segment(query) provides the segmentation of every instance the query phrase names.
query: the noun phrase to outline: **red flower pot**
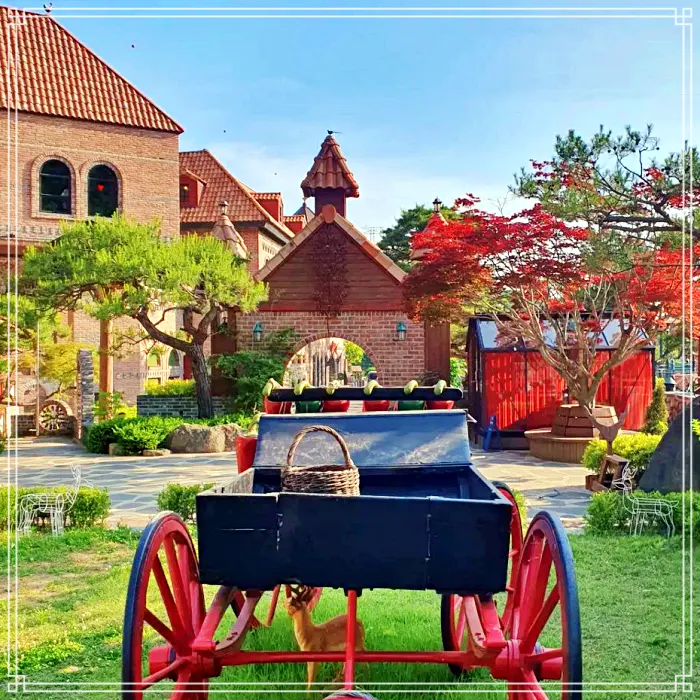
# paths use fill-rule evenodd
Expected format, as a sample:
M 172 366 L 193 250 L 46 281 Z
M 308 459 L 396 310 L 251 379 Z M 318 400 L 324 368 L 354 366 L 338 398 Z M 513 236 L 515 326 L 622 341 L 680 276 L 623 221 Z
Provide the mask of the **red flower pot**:
M 326 413 L 333 412 L 348 412 L 350 404 L 350 400 L 324 400 L 322 407 L 322 412 Z
M 253 465 L 257 444 L 257 436 L 236 436 L 235 445 L 237 461 L 238 473 L 241 473 L 251 468 Z
M 378 400 L 376 401 L 363 401 L 363 412 L 388 411 L 390 407 L 391 402 L 388 400 Z
M 427 401 L 427 408 L 430 410 L 451 410 L 454 406 L 455 401 L 444 401 L 437 400 L 433 401 Z
M 270 401 L 267 397 L 263 397 L 263 404 L 264 412 L 270 414 L 277 414 L 284 413 L 283 407 L 286 405 L 282 402 L 274 402 Z

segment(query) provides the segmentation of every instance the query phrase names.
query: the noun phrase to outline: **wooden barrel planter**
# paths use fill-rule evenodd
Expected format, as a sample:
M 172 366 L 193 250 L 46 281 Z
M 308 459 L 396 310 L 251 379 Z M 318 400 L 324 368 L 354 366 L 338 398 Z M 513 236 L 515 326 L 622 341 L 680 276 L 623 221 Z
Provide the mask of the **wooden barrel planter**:
M 530 453 L 537 458 L 545 460 L 566 463 L 580 463 L 585 449 L 590 441 L 599 436 L 598 430 L 593 427 L 583 407 L 577 404 L 564 404 L 557 408 L 552 427 L 540 429 L 525 431 L 525 435 L 528 440 Z M 617 418 L 614 406 L 601 406 L 593 408 L 593 415 L 601 424 L 613 424 Z

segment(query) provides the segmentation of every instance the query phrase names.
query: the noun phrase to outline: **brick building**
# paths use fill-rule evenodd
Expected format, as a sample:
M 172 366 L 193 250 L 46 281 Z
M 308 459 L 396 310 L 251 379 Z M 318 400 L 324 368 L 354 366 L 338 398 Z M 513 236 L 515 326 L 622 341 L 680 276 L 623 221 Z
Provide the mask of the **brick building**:
M 302 184 L 303 196 L 315 198 L 314 217 L 282 248 L 256 272 L 255 277 L 269 285 L 269 300 L 253 314 L 229 313 L 229 326 L 237 329 L 236 340 L 215 336 L 212 342 L 213 353 L 232 351 L 235 347 L 252 349 L 267 334 L 290 328 L 297 332 L 298 341 L 290 356 L 311 343 L 328 338 L 349 340 L 363 348 L 374 364 L 380 381 L 386 385 L 403 384 L 429 370 L 449 379 L 449 326 L 445 324 L 436 328 L 413 322 L 405 316 L 401 286 L 405 273 L 346 219 L 347 199 L 359 197 L 359 187 L 335 139 L 329 133 Z M 215 390 L 224 392 L 227 386 L 223 382 L 215 384 Z
M 255 273 L 283 247 L 307 223 L 304 215 L 284 216 L 282 193 L 257 193 L 231 175 L 208 150 L 180 153 L 180 229 L 183 234 L 209 235 L 220 217 L 221 202 L 227 202 L 227 214 L 247 249 L 251 273 Z
M 11 178 L 0 177 L 0 235 L 6 238 L 9 220 L 10 259 L 16 251 L 21 255 L 28 245 L 39 245 L 58 237 L 61 223 L 98 215 L 110 216 L 116 210 L 140 222 L 160 217 L 164 236 L 176 236 L 179 230 L 178 182 L 179 178 L 179 135 L 184 129 L 49 16 L 0 7 L 0 121 L 11 124 L 8 143 L 8 128 L 0 129 L 0 152 L 11 152 Z M 133 401 L 148 372 L 145 353 L 141 351 L 114 361 L 115 387 Z M 77 312 L 66 317 L 76 341 L 97 346 L 99 342 L 99 323 Z M 0 246 L 0 264 L 8 264 L 8 245 Z

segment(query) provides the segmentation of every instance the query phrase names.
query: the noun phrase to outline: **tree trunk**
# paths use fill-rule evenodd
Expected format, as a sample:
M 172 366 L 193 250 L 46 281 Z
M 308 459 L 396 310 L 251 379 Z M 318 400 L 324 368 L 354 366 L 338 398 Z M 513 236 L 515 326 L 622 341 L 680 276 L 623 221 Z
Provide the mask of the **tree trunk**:
M 214 415 L 210 381 L 208 372 L 207 363 L 202 344 L 193 343 L 191 349 L 188 353 L 191 359 L 191 365 L 195 388 L 198 406 L 198 414 L 200 418 L 210 418 Z
M 111 404 L 109 396 L 114 390 L 113 379 L 113 358 L 110 352 L 113 324 L 113 320 L 100 320 L 99 372 L 100 407 L 105 417 L 111 417 L 107 413 Z

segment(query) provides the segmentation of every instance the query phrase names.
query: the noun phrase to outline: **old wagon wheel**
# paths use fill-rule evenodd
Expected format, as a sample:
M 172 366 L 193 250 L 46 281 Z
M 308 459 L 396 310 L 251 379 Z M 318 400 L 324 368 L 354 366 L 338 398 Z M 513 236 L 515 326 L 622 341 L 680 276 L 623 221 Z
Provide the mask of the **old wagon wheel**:
M 55 434 L 64 430 L 68 424 L 71 413 L 70 408 L 66 403 L 53 399 L 49 399 L 42 406 L 39 415 L 39 426 L 41 431 L 45 434 Z
M 501 618 L 502 628 L 506 628 L 512 609 L 518 563 L 523 543 L 523 538 L 521 514 L 513 493 L 504 482 L 492 482 L 498 491 L 512 503 L 512 509 L 510 527 L 509 568 L 506 603 Z M 468 633 L 464 610 L 464 597 L 452 594 L 444 594 L 441 601 L 441 625 L 443 648 L 447 651 L 456 651 L 465 648 Z M 464 669 L 460 665 L 450 664 L 449 669 L 455 676 L 459 676 Z
M 143 700 L 145 691 L 160 681 L 169 679 L 175 682 L 170 700 L 183 697 L 199 700 L 208 699 L 207 680 L 190 667 L 191 645 L 201 627 L 205 613 L 203 591 L 199 578 L 196 554 L 188 531 L 183 521 L 175 513 L 165 512 L 155 517 L 143 532 L 134 559 L 128 589 L 125 609 L 122 658 L 123 699 Z
M 559 696 L 563 700 L 579 700 L 582 696 L 582 662 L 579 605 L 573 557 L 568 539 L 560 521 L 547 512 L 539 512 L 530 525 L 523 546 L 514 587 L 512 612 L 509 627 L 505 631 L 517 651 L 517 661 L 513 666 L 508 685 L 508 700 L 517 700 L 527 694 L 539 698 Z M 541 680 L 558 681 L 556 693 L 552 689 L 549 693 L 540 685 Z

